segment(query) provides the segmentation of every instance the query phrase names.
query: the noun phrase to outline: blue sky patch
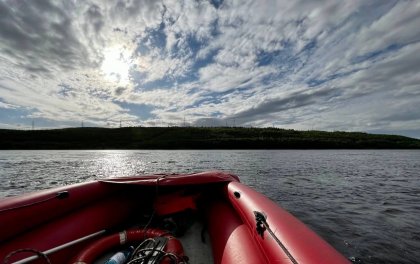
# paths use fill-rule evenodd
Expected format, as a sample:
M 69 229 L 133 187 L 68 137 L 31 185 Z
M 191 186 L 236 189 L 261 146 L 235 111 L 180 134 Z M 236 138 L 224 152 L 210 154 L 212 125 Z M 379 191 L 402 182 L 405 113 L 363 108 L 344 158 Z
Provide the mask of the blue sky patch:
M 138 117 L 141 120 L 146 120 L 155 116 L 151 113 L 155 108 L 149 105 L 143 104 L 136 104 L 124 102 L 114 102 L 123 108 L 124 109 L 128 110 L 129 113 L 134 115 Z

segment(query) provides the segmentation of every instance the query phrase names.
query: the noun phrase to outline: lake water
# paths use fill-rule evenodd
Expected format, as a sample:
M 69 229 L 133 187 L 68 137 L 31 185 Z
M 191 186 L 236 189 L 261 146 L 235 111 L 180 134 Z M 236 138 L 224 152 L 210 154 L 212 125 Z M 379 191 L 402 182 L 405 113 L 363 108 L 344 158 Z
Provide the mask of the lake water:
M 235 150 L 135 151 L 114 150 L 96 151 L 0 151 L 0 197 L 12 196 L 27 192 L 106 177 L 161 173 L 187 173 L 211 170 L 222 170 L 234 173 L 241 177 L 242 182 L 265 194 L 304 222 L 347 257 L 357 258 L 363 263 L 420 263 L 420 150 L 414 150 Z

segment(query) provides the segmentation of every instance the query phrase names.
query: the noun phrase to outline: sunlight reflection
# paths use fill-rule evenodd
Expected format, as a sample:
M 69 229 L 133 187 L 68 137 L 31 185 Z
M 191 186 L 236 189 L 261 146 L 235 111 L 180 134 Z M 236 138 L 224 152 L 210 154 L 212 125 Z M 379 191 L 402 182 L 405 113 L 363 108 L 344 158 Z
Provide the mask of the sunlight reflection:
M 134 160 L 130 154 L 123 152 L 108 151 L 104 151 L 102 157 L 95 160 L 95 165 L 94 167 L 96 171 L 96 178 L 118 177 L 125 176 L 132 176 L 142 174 L 144 174 L 147 165 L 144 161 L 140 160 Z

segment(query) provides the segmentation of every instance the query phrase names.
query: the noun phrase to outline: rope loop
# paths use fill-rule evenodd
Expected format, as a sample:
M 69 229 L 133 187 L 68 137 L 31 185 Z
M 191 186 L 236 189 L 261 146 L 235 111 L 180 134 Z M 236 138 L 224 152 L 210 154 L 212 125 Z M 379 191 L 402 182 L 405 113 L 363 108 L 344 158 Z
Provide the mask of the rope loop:
M 37 255 L 40 258 L 44 259 L 46 263 L 51 264 L 51 263 L 47 255 L 42 252 L 35 249 L 29 248 L 25 248 L 23 249 L 19 249 L 11 252 L 4 258 L 3 263 L 3 264 L 7 264 L 12 256 L 13 256 L 20 253 L 27 252 L 33 253 Z

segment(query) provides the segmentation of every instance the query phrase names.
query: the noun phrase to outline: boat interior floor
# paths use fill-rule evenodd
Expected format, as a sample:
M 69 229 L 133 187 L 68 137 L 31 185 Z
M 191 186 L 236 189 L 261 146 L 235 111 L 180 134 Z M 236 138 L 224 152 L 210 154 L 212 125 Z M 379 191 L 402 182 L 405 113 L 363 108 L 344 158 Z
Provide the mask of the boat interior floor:
M 203 229 L 203 223 L 196 221 L 187 231 L 183 236 L 179 238 L 184 248 L 185 253 L 189 258 L 189 263 L 200 264 L 207 264 L 214 263 L 212 253 L 211 245 L 209 235 L 206 229 Z M 203 237 L 204 235 L 204 242 L 202 239 L 202 231 L 204 230 Z

